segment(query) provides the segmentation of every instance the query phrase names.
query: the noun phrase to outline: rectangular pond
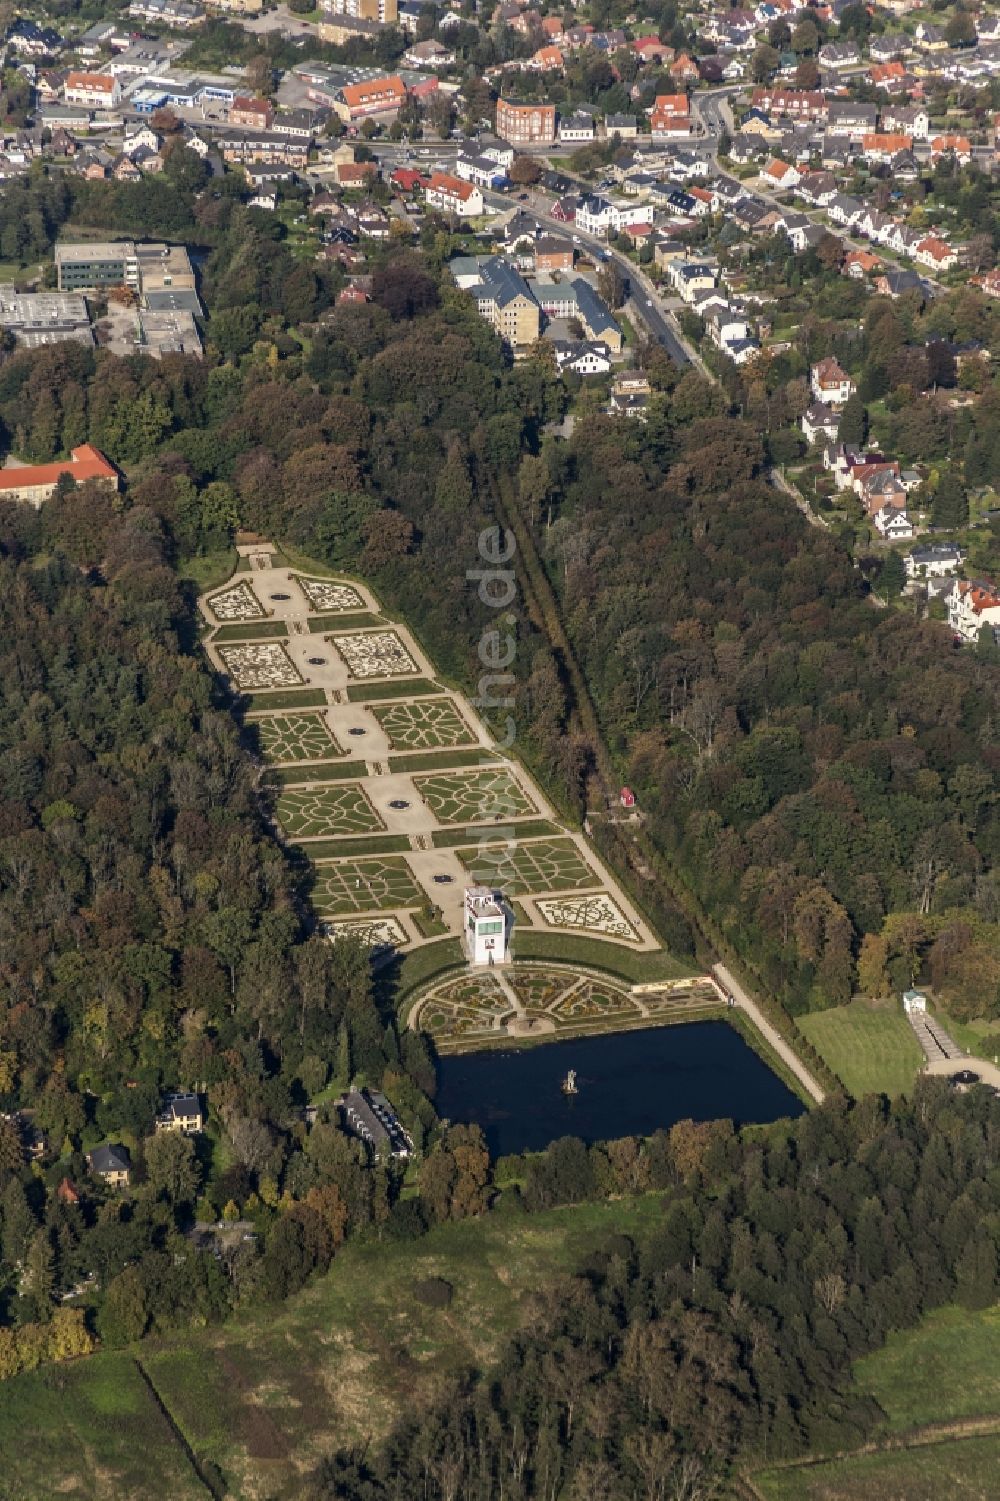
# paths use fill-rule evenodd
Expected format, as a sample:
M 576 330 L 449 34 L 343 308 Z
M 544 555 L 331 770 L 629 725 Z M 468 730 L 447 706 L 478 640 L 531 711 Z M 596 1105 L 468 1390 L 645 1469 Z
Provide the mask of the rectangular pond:
M 726 1022 L 702 1022 L 621 1032 L 497 1051 L 447 1055 L 438 1060 L 438 1115 L 451 1121 L 480 1124 L 494 1156 L 540 1150 L 553 1140 L 570 1134 L 590 1142 L 655 1132 L 688 1117 L 698 1121 L 726 1117 L 739 1124 L 764 1123 L 801 1114 L 806 1107 Z M 559 1087 L 570 1069 L 576 1070 L 578 1093 L 567 1097 Z

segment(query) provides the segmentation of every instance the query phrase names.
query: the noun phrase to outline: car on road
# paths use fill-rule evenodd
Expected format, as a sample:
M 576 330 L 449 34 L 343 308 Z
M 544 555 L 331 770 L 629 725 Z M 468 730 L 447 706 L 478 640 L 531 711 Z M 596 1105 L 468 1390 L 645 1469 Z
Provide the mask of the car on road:
M 529 194 L 525 192 L 518 195 L 518 201 L 523 202 L 528 200 Z
M 652 298 L 646 298 L 646 306 L 652 308 L 654 304 Z

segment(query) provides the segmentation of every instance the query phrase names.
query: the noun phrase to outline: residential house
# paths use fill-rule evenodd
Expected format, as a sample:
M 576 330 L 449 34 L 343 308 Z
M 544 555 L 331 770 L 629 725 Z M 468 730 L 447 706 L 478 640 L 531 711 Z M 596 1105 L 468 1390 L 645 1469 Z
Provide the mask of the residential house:
M 636 139 L 638 135 L 638 124 L 636 116 L 632 115 L 611 113 L 605 117 L 605 133 L 608 138 L 618 135 L 621 140 L 629 140 Z
M 403 55 L 401 60 L 405 66 L 421 69 L 444 69 L 454 66 L 456 62 L 456 54 L 434 38 L 429 38 L 411 46 Z
M 1000 627 L 1000 588 L 986 581 L 956 580 L 947 597 L 948 622 L 955 635 L 967 642 L 977 642 L 981 631 L 985 626 Z
M 888 103 L 881 110 L 881 126 L 883 130 L 903 133 L 915 140 L 926 140 L 929 134 L 929 115 L 927 109 L 920 105 L 911 106 Z
M 171 1132 L 187 1135 L 199 1134 L 204 1128 L 204 1117 L 198 1095 L 188 1092 L 174 1092 L 166 1095 L 162 1102 L 160 1111 L 155 1121 L 155 1129 L 156 1133 Z
M 907 90 L 909 79 L 903 63 L 898 60 L 872 65 L 869 70 L 869 81 L 873 86 L 881 91 L 889 93 L 895 93 Z
M 840 422 L 840 414 L 823 402 L 816 402 L 809 407 L 800 419 L 800 425 L 807 442 L 811 444 L 818 442 L 834 442 L 836 438 Z
M 884 540 L 891 542 L 910 540 L 914 535 L 915 529 L 905 509 L 900 509 L 890 505 L 885 505 L 870 517 L 874 528 Z
M 268 100 L 243 96 L 236 96 L 230 109 L 229 120 L 232 125 L 245 127 L 259 131 L 270 131 L 274 117 L 273 107 Z
M 768 116 L 782 116 L 798 120 L 820 121 L 827 119 L 828 105 L 825 95 L 820 90 L 803 90 L 774 85 L 754 89 L 751 102 L 753 108 Z
M 826 68 L 835 68 L 854 67 L 861 61 L 859 47 L 851 40 L 840 42 L 830 42 L 821 47 L 817 55 L 817 59 L 820 66 Z
M 766 165 L 761 174 L 763 185 L 772 189 L 786 189 L 794 187 L 800 180 L 800 174 L 796 167 L 778 158 L 772 158 Z
M 691 304 L 697 292 L 714 288 L 717 282 L 717 268 L 709 263 L 683 260 L 673 260 L 668 264 L 667 277 L 684 302 Z
M 855 280 L 864 280 L 882 267 L 882 261 L 878 256 L 870 252 L 862 250 L 850 250 L 844 258 L 842 269 L 843 274 Z
M 914 260 L 934 271 L 943 272 L 951 269 L 958 264 L 958 255 L 945 241 L 934 235 L 929 235 L 919 241 L 912 253 Z
M 114 1188 L 128 1187 L 130 1180 L 131 1162 L 129 1152 L 122 1144 L 109 1144 L 95 1148 L 86 1155 L 87 1166 L 93 1175 L 102 1179 L 106 1186 Z
M 855 390 L 854 384 L 835 358 L 828 356 L 812 367 L 810 375 L 810 386 L 815 400 L 834 407 L 844 406 Z
M 690 109 L 688 97 L 684 94 L 657 95 L 650 113 L 650 127 L 653 140 L 658 140 L 689 136 L 691 127 Z
M 960 165 L 966 165 L 971 161 L 972 153 L 971 143 L 966 136 L 958 134 L 940 134 L 931 139 L 931 156 L 932 162 L 937 162 L 942 156 L 952 156 Z
M 402 1126 L 395 1111 L 386 1096 L 380 1092 L 366 1088 L 361 1090 L 351 1090 L 335 1102 L 346 1130 L 361 1139 L 372 1154 L 377 1157 L 388 1156 L 406 1159 L 414 1150 L 414 1143 Z
M 67 77 L 64 89 L 64 98 L 67 105 L 104 110 L 116 108 L 121 100 L 121 87 L 117 78 L 109 74 L 70 72 Z
M 697 65 L 687 53 L 681 53 L 669 66 L 668 70 L 673 81 L 680 84 L 690 84 L 697 83 L 700 77 Z
M 966 557 L 964 549 L 953 543 L 923 544 L 915 548 L 907 556 L 904 561 L 907 577 L 912 580 L 935 578 L 943 578 L 954 576 Z
M 917 292 L 924 295 L 924 285 L 918 273 L 912 270 L 888 269 L 876 278 L 875 288 L 879 295 L 895 300 L 907 293 Z
M 848 100 L 844 101 L 837 100 L 831 102 L 829 106 L 826 130 L 828 135 L 854 137 L 858 138 L 876 131 L 878 120 L 877 105 Z
M 560 142 L 571 143 L 584 143 L 593 141 L 595 137 L 595 126 L 593 118 L 588 114 L 579 112 L 560 122 L 558 129 L 558 137 Z
M 573 271 L 576 250 L 571 242 L 552 235 L 541 235 L 534 243 L 534 268 L 536 272 Z
M 348 124 L 374 115 L 397 112 L 405 104 L 407 96 L 406 86 L 396 74 L 362 82 L 347 84 L 338 90 L 333 99 L 333 108 L 341 120 Z
M 862 136 L 862 154 L 867 161 L 874 163 L 885 163 L 891 161 L 896 154 L 907 149 L 910 144 L 910 137 L 904 134 L 880 132 Z
M 603 342 L 591 341 L 572 341 L 552 340 L 552 347 L 555 353 L 557 369 L 560 373 L 567 370 L 584 377 L 605 374 L 611 370 L 611 363 L 608 348 Z

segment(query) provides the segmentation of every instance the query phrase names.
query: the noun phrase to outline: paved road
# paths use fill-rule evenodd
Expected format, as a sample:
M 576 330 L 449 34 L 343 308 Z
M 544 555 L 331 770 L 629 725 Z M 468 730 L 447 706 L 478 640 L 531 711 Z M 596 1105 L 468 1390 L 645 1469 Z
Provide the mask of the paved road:
M 720 963 L 713 966 L 713 973 L 723 992 L 734 997 L 737 1006 L 745 1011 L 768 1043 L 815 1101 L 822 1104 L 826 1094 L 793 1049 L 763 1014 L 761 1010 L 727 968 Z

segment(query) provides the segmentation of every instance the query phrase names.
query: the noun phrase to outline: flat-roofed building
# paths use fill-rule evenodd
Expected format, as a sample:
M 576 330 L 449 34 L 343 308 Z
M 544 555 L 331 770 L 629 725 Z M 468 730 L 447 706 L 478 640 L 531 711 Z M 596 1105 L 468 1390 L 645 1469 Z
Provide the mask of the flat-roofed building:
M 116 242 L 95 242 L 83 244 L 57 244 L 54 252 L 58 290 L 63 291 L 75 291 L 125 285 L 137 289 L 139 285 L 139 267 L 134 243 L 130 241 Z
M 89 345 L 94 342 L 84 296 L 57 292 L 21 294 L 4 289 L 0 293 L 0 327 L 11 330 L 20 346 L 32 348 L 69 339 Z

